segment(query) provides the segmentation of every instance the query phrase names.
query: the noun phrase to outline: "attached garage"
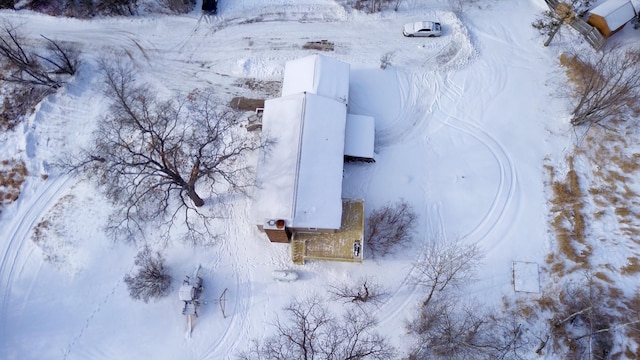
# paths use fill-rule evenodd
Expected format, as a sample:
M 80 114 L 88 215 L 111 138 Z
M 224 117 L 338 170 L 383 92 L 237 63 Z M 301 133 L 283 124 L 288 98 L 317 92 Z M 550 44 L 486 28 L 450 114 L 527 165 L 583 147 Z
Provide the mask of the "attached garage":
M 282 90 L 282 96 L 286 96 L 302 92 L 312 93 L 318 95 L 334 99 L 343 103 L 348 103 L 350 72 L 350 64 L 319 54 L 317 54 L 290 61 L 285 64 L 284 76 Z

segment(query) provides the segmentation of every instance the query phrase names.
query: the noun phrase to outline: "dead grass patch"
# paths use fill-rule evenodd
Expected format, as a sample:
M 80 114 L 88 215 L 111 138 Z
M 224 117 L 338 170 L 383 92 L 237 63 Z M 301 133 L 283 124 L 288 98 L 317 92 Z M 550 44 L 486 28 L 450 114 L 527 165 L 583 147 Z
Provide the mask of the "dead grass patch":
M 551 311 L 556 309 L 557 307 L 557 299 L 555 299 L 551 296 L 543 296 L 535 300 L 536 303 L 542 311 Z
M 630 179 L 626 176 L 625 176 L 614 170 L 610 170 L 609 169 L 608 174 L 605 178 L 605 180 L 611 183 L 617 182 L 622 183 L 626 183 Z
M 627 265 L 623 266 L 621 269 L 621 273 L 624 275 L 632 275 L 640 273 L 640 263 L 638 257 L 633 256 L 635 257 L 628 257 L 627 260 L 628 261 Z
M 626 227 L 622 229 L 624 233 L 630 236 L 630 240 L 636 244 L 640 245 L 640 240 L 635 238 L 640 237 L 640 228 L 636 227 Z
M 615 212 L 615 214 L 621 217 L 628 217 L 631 213 L 631 211 L 626 207 L 617 207 L 614 212 Z
M 614 282 L 609 276 L 602 272 L 596 272 L 593 276 L 607 283 L 611 284 L 615 283 Z
M 66 229 L 64 219 L 69 217 L 68 211 L 73 208 L 74 195 L 68 194 L 59 199 L 53 206 L 34 227 L 31 235 L 31 239 L 37 247 L 41 250 L 44 260 L 50 263 L 60 269 L 71 267 L 68 263 L 69 256 L 73 254 L 77 246 L 75 236 Z
M 0 212 L 3 207 L 17 200 L 21 192 L 22 185 L 25 181 L 28 174 L 24 161 L 15 159 L 7 160 L 5 159 L 0 162 Z
M 597 73 L 597 72 L 593 65 L 589 63 L 583 61 L 576 55 L 570 55 L 562 52 L 559 59 L 561 66 L 565 67 L 567 76 L 569 80 L 575 85 L 577 93 L 583 93 L 585 88 L 586 84 L 585 74 L 593 74 Z
M 579 177 L 574 167 L 573 156 L 567 159 L 570 169 L 563 180 L 558 180 L 552 179 L 551 185 L 553 196 L 550 201 L 553 205 L 551 210 L 554 214 L 551 224 L 554 231 L 559 253 L 565 258 L 579 265 L 570 269 L 572 271 L 582 268 L 588 268 L 589 264 L 589 258 L 592 253 L 592 247 L 585 243 L 585 234 L 586 224 L 583 212 L 583 207 L 584 195 L 581 190 Z M 557 274 L 559 270 L 564 271 L 566 267 L 555 264 L 550 268 Z M 559 262 L 562 260 L 557 258 L 553 261 Z M 553 175 L 553 169 L 549 169 L 551 175 Z

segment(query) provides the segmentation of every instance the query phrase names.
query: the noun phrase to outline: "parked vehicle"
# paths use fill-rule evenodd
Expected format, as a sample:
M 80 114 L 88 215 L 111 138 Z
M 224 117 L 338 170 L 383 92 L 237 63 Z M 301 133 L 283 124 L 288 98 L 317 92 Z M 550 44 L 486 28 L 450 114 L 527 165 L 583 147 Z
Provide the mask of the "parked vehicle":
M 212 14 L 216 14 L 217 12 L 217 0 L 203 0 L 202 7 L 202 11 L 206 13 Z
M 403 30 L 403 35 L 407 37 L 436 37 L 441 36 L 441 25 L 439 22 L 429 21 L 421 21 L 405 24 Z

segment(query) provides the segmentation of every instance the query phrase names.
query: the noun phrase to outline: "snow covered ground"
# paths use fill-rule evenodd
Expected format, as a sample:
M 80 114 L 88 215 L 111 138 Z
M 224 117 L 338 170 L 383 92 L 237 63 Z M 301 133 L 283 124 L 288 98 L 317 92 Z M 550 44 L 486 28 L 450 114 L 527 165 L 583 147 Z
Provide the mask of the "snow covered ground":
M 567 171 L 565 159 L 575 145 L 566 103 L 554 95 L 560 76 L 558 56 L 564 47 L 591 49 L 568 31 L 547 49 L 531 22 L 546 6 L 543 0 L 508 1 L 486 0 L 466 3 L 462 12 L 453 12 L 445 0 L 405 0 L 398 11 L 371 15 L 347 11 L 332 0 L 220 0 L 219 16 L 202 19 L 198 12 L 183 16 L 151 16 L 84 20 L 53 18 L 25 11 L 0 13 L 32 40 L 43 34 L 53 39 L 76 42 L 83 52 L 83 68 L 72 82 L 40 104 L 35 113 L 13 133 L 2 135 L 1 158 L 23 158 L 30 174 L 16 203 L 3 209 L 0 222 L 0 359 L 227 359 L 246 347 L 250 340 L 267 336 L 277 312 L 293 298 L 326 293 L 327 286 L 372 275 L 391 290 L 391 296 L 374 311 L 383 331 L 400 350 L 409 347 L 403 328 L 422 296 L 407 282 L 422 243 L 434 237 L 456 237 L 478 243 L 486 253 L 476 281 L 467 292 L 491 305 L 513 295 L 512 263 L 545 265 L 545 255 L 554 250 L 549 228 L 545 165 L 555 166 L 557 172 Z M 194 249 L 175 241 L 164 252 L 173 276 L 175 295 L 147 304 L 131 300 L 122 279 L 133 268 L 134 246 L 112 242 L 101 230 L 111 209 L 97 188 L 50 168 L 60 153 L 88 145 L 93 128 L 108 105 L 102 95 L 96 61 L 114 56 L 128 57 L 136 66 L 138 76 L 166 95 L 212 86 L 226 100 L 234 96 L 275 97 L 279 93 L 262 94 L 244 86 L 245 80 L 281 81 L 285 62 L 314 52 L 301 48 L 306 42 L 324 40 L 335 43 L 335 51 L 324 53 L 351 64 L 350 112 L 376 118 L 376 164 L 346 164 L 343 188 L 345 197 L 364 198 L 368 211 L 401 198 L 408 200 L 419 215 L 415 244 L 396 256 L 357 264 L 313 262 L 297 267 L 291 263 L 288 245 L 270 243 L 249 221 L 251 199 L 236 199 L 230 206 L 224 241 L 211 247 Z M 186 323 L 177 294 L 178 283 L 201 263 L 206 299 L 190 339 L 184 338 Z M 443 37 L 431 39 L 403 38 L 401 30 L 405 22 L 436 19 L 443 23 Z M 296 282 L 275 282 L 269 274 L 275 269 L 295 269 L 301 276 Z M 227 288 L 226 319 L 214 302 Z M 618 37 L 639 40 L 633 29 L 626 28 Z M 391 66 L 381 71 L 380 60 L 389 53 Z M 639 281 L 626 278 L 624 287 L 635 288 Z M 529 277 L 517 285 L 535 288 Z M 549 279 L 542 273 L 542 285 Z

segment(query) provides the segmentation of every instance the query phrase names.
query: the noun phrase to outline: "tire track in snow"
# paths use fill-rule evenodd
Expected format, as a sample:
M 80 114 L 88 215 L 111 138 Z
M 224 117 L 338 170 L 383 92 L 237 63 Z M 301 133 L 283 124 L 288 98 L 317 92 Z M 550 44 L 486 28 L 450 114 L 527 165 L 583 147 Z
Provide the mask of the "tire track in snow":
M 445 125 L 462 133 L 469 135 L 480 143 L 488 150 L 498 166 L 499 174 L 499 179 L 497 189 L 492 201 L 487 212 L 478 223 L 478 225 L 462 236 L 474 242 L 478 242 L 482 240 L 486 240 L 495 227 L 505 216 L 505 212 L 514 198 L 517 186 L 517 175 L 511 159 L 508 153 L 498 140 L 486 131 L 470 121 L 464 120 L 448 112 L 441 108 L 440 111 L 447 115 L 447 119 L 444 121 Z M 447 77 L 447 86 L 443 87 L 443 93 L 452 99 L 458 100 L 463 93 L 463 89 L 452 82 Z M 504 81 L 498 81 L 499 90 L 504 88 Z
M 399 105 L 400 111 L 397 117 L 386 126 L 376 131 L 377 144 L 381 146 L 389 146 L 399 143 L 404 144 L 411 140 L 424 134 L 429 125 L 429 118 L 436 103 L 437 98 L 433 96 L 427 96 L 432 92 L 437 92 L 438 88 L 437 81 L 427 81 L 428 74 L 408 74 L 396 72 L 400 94 L 401 103 Z M 424 84 L 432 85 L 432 89 L 424 89 Z M 427 99 L 432 99 L 428 102 L 427 103 Z
M 0 263 L 0 288 L 3 289 L 2 303 L 0 309 L 0 318 L 4 321 L 1 325 L 0 341 L 4 343 L 2 348 L 7 350 L 7 331 L 7 313 L 11 293 L 11 289 L 24 245 L 27 241 L 32 230 L 35 224 L 57 199 L 66 187 L 71 178 L 63 175 L 62 176 L 50 177 L 29 198 L 19 202 L 12 221 L 3 233 L 2 237 L 7 242 L 3 252 L 2 260 Z
M 441 102 L 446 100 L 454 103 L 463 98 L 465 87 L 456 85 L 447 76 L 443 79 L 444 86 L 438 81 L 433 82 L 435 97 L 420 117 L 409 126 L 394 133 L 386 131 L 384 139 L 386 146 L 402 139 L 413 138 L 426 135 L 428 129 L 430 133 L 437 133 L 438 129 L 445 126 L 453 129 L 474 139 L 487 149 L 498 167 L 499 177 L 496 192 L 489 206 L 489 210 L 482 216 L 477 225 L 462 237 L 474 242 L 482 241 L 485 246 L 485 250 L 491 250 L 486 245 L 497 246 L 499 239 L 492 241 L 489 237 L 495 226 L 504 219 L 506 212 L 514 198 L 517 187 L 517 175 L 511 159 L 508 153 L 496 138 L 477 125 L 444 111 Z M 379 320 L 381 326 L 395 320 L 406 307 L 417 304 L 420 291 L 419 287 L 411 284 L 411 280 L 416 274 L 417 268 L 413 265 L 400 284 L 383 304 L 376 310 L 376 314 L 385 314 Z M 430 211 L 426 212 L 431 217 L 426 223 L 425 233 L 431 233 L 435 236 L 446 238 L 446 227 L 441 212 L 442 203 L 435 203 L 429 206 Z M 424 97 L 423 91 L 418 87 L 419 80 L 400 82 L 408 104 L 415 103 Z M 446 119 L 439 124 L 430 123 L 429 118 L 435 110 L 446 114 Z M 421 112 L 426 107 L 416 107 L 420 110 L 405 110 L 396 122 L 403 121 L 405 116 L 411 116 Z M 499 90 L 504 88 L 505 78 L 493 79 L 493 85 L 497 86 Z M 429 192 L 429 187 L 424 184 L 425 194 Z M 424 254 L 424 249 L 417 258 Z M 418 78 L 413 74 L 414 79 Z
M 227 295 L 234 300 L 232 309 L 227 309 L 228 313 L 228 318 L 222 321 L 226 327 L 221 335 L 199 355 L 200 358 L 207 359 L 224 359 L 229 358 L 229 354 L 232 354 L 241 338 L 248 336 L 249 311 L 253 305 L 252 288 L 252 283 L 251 273 L 248 268 L 244 269 L 239 265 L 244 262 L 239 254 L 242 250 L 238 245 L 243 244 L 245 247 L 248 242 L 236 241 L 245 237 L 239 228 L 231 228 L 227 239 L 223 240 L 222 250 L 219 256 L 224 256 L 231 260 L 232 281 L 234 282 L 233 293 Z M 248 217 L 247 212 L 239 215 L 232 203 L 229 207 L 230 217 L 235 218 L 242 216 Z
M 251 292 L 251 283 L 248 276 L 243 280 L 240 268 L 236 262 L 232 267 L 235 284 L 233 299 L 235 300 L 234 305 L 228 313 L 228 318 L 222 321 L 227 321 L 225 329 L 221 336 L 208 347 L 204 351 L 200 356 L 204 359 L 226 359 L 234 350 L 236 345 L 246 331 L 242 330 L 248 330 L 248 313 L 252 303 Z

